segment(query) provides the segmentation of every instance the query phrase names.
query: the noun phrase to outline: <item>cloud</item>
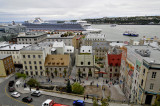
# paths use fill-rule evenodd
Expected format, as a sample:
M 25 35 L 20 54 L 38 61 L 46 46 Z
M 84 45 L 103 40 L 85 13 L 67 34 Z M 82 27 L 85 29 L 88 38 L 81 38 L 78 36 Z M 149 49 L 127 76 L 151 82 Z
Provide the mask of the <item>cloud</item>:
M 25 20 L 32 19 L 35 17 L 41 17 L 44 19 L 70 19 L 89 18 L 101 17 L 112 16 L 128 16 L 147 15 L 160 15 L 160 7 L 159 9 L 160 1 L 158 0 L 109 0 L 44 0 L 0 0 L 0 21 L 13 21 L 11 20 L 19 21 L 23 21 Z

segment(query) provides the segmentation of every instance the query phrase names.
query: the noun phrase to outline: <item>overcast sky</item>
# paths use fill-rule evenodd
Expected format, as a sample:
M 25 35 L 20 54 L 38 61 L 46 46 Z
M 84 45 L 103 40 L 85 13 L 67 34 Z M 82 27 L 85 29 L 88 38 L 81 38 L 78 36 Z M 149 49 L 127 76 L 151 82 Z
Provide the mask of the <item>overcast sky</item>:
M 65 20 L 72 19 L 95 18 L 103 17 L 107 17 L 128 16 L 132 16 L 153 15 L 160 15 L 160 0 L 0 0 L 0 22 L 12 21 L 13 20 L 17 21 L 21 21 L 33 19 L 36 17 L 40 17 L 44 20 L 51 20 L 49 19 L 55 20 L 59 19 L 62 20 L 67 19 Z

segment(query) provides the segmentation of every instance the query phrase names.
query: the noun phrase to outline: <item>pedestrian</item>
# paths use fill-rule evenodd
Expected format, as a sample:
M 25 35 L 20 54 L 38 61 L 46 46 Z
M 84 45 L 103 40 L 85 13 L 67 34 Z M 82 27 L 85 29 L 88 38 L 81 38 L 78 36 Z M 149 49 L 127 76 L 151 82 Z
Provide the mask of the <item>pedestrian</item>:
M 105 92 L 105 87 L 104 90 Z
M 88 98 L 88 93 L 87 95 L 87 100 Z
M 85 100 L 85 95 L 84 97 L 84 102 Z
M 98 87 L 98 82 L 97 84 L 97 89 Z

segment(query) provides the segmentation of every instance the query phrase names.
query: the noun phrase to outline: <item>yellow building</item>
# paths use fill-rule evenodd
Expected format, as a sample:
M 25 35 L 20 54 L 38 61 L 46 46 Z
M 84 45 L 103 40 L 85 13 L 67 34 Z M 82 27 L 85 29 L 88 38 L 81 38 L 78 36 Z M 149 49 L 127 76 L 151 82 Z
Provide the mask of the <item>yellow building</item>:
M 12 56 L 10 55 L 0 55 L 0 69 L 1 67 L 0 72 L 0 77 L 5 77 L 9 75 L 14 72 L 15 72 L 15 68 L 13 63 Z
M 56 76 L 63 77 L 68 76 L 68 74 L 70 70 L 70 63 L 71 65 L 70 55 L 66 54 L 67 55 L 62 55 L 58 54 L 60 55 L 47 55 L 46 59 L 45 60 L 45 69 L 47 70 L 45 70 L 48 75 L 54 77 L 52 76 Z

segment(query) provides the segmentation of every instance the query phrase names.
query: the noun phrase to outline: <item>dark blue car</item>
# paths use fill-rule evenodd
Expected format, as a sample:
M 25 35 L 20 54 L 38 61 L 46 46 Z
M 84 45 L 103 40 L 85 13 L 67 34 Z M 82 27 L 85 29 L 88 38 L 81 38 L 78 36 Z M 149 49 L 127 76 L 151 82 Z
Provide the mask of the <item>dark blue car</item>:
M 73 102 L 73 106 L 85 106 L 85 104 L 83 100 L 76 100 Z

